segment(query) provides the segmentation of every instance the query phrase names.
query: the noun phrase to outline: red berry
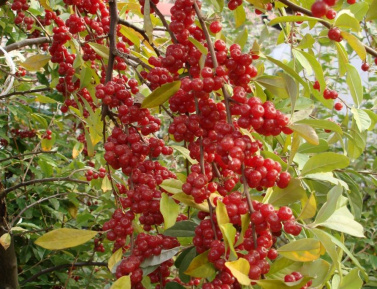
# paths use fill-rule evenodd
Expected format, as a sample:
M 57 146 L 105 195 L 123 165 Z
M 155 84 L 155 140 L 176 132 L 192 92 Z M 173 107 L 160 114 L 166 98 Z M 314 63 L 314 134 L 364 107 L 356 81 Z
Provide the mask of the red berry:
M 221 31 L 222 27 L 221 23 L 217 21 L 215 21 L 211 23 L 209 27 L 210 31 L 214 34 L 219 33 Z
M 317 79 L 313 85 L 313 89 L 315 89 L 319 91 L 320 89 L 320 84 L 318 80 Z
M 338 111 L 342 110 L 343 106 L 343 104 L 341 103 L 337 103 L 334 105 L 334 109 Z
M 325 3 L 329 6 L 334 6 L 336 4 L 337 0 L 324 0 Z
M 326 14 L 326 18 L 331 19 L 329 20 L 335 19 L 335 18 L 337 14 L 337 12 L 335 10 L 331 9 L 329 9 Z
M 327 12 L 328 8 L 327 4 L 323 1 L 316 1 L 311 7 L 311 11 L 314 17 L 318 17 L 319 18 L 325 16 L 326 12 Z
M 294 275 L 288 274 L 290 275 L 286 275 L 284 278 L 284 281 L 287 282 L 295 282 L 296 280 Z
M 293 215 L 292 210 L 288 207 L 284 206 L 280 208 L 278 212 L 278 216 L 281 221 L 286 221 L 291 219 Z
M 329 39 L 337 42 L 341 42 L 343 38 L 341 35 L 341 32 L 339 28 L 335 27 L 334 27 L 330 29 L 329 28 L 328 35 Z
M 351 5 L 356 3 L 356 0 L 347 0 L 347 3 Z
M 364 62 L 361 67 L 362 70 L 364 71 L 368 71 L 370 67 L 368 63 Z

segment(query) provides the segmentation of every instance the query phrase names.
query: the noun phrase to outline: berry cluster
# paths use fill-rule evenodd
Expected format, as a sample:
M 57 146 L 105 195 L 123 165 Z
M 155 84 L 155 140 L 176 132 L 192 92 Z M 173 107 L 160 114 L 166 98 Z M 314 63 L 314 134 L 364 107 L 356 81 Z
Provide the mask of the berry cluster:
M 34 138 L 37 134 L 35 130 L 34 129 L 30 130 L 11 129 L 10 132 L 15 136 L 22 138 Z
M 48 129 L 47 129 L 45 134 L 43 135 L 42 136 L 43 139 L 51 140 L 52 136 L 52 131 Z
M 25 17 L 25 13 L 22 11 L 27 11 L 29 8 L 30 7 L 26 0 L 16 0 L 12 3 L 11 8 L 12 10 L 17 12 L 17 15 L 14 20 L 16 25 L 21 25 L 23 22 L 25 25 L 27 30 L 31 30 L 33 28 L 34 20 L 32 17 Z
M 97 171 L 99 172 L 93 172 L 93 170 L 90 170 L 86 171 L 85 176 L 87 181 L 90 181 L 94 179 L 103 178 L 106 176 L 106 169 L 102 167 Z
M 295 282 L 300 280 L 304 277 L 303 276 L 300 272 L 292 272 L 291 274 L 285 275 L 284 280 L 286 283 Z M 308 281 L 306 285 L 300 288 L 301 289 L 305 289 L 309 288 L 312 284 L 312 280 Z

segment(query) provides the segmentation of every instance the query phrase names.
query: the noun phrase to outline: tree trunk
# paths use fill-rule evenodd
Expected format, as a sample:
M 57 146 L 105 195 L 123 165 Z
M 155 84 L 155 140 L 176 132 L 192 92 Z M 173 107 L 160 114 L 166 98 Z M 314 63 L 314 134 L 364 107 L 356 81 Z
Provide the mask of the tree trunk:
M 18 284 L 18 279 L 17 260 L 14 247 L 14 241 L 12 236 L 10 247 L 6 251 L 1 244 L 0 247 L 0 289 L 17 289 L 19 285 Z M 8 218 L 7 213 L 6 202 L 5 197 L 0 200 L 0 238 L 3 234 L 8 233 Z M 3 189 L 1 182 L 0 184 L 0 193 Z

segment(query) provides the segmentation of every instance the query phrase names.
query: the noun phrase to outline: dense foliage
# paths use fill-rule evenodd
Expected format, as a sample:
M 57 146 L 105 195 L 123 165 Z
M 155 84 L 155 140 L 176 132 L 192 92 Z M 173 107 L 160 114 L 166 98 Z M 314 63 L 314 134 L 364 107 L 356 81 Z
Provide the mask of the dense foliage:
M 202 288 L 206 289 L 255 288 L 323 288 L 342 289 L 375 288 L 377 263 L 375 252 L 376 232 L 376 156 L 375 131 L 377 44 L 376 38 L 377 0 L 331 0 L 306 1 L 232 0 L 177 0 L 169 5 L 170 13 L 162 12 L 159 0 L 49 0 L 8 0 L 0 3 L 1 59 L 0 136 L 0 288 L 134 288 Z

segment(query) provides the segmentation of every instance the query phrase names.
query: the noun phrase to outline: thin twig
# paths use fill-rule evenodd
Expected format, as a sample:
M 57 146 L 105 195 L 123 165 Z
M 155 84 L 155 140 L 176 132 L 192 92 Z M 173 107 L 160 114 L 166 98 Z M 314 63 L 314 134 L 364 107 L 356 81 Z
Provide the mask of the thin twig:
M 40 88 L 42 89 L 37 89 L 24 91 L 20 91 L 14 92 L 0 96 L 0 100 L 2 99 L 16 95 L 24 95 L 34 93 L 42 92 L 47 91 L 51 91 L 51 88 Z
M 13 159 L 18 159 L 22 158 L 26 156 L 32 155 L 45 154 L 55 154 L 58 152 L 56 151 L 36 151 L 38 152 L 34 152 L 22 154 L 16 155 L 2 159 L 0 159 L 0 163 L 3 162 Z

